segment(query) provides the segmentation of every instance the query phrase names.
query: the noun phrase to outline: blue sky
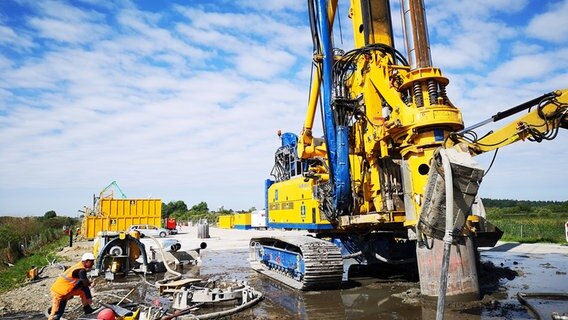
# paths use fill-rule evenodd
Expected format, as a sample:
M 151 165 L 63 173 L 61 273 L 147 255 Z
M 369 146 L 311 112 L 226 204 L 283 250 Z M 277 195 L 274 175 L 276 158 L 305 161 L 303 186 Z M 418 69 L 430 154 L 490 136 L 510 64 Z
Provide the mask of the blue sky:
M 263 207 L 263 183 L 272 168 L 273 154 L 278 145 L 277 130 L 300 132 L 305 116 L 312 50 L 305 1 L 293 0 L 249 1 L 68 1 L 9 0 L 0 2 L 0 201 L 0 215 L 42 215 L 50 209 L 61 215 L 78 215 L 77 210 L 91 205 L 92 196 L 115 179 L 130 198 L 158 197 L 164 201 L 183 200 L 190 206 L 205 200 L 212 210 L 222 206 L 236 210 Z M 505 109 L 549 91 L 568 87 L 568 1 L 489 0 L 481 1 L 427 1 L 426 6 L 434 65 L 441 68 L 450 81 L 448 93 L 454 104 L 462 109 L 466 125 L 471 125 Z M 481 197 L 540 200 L 567 200 L 568 133 L 562 131 L 555 141 L 539 144 L 519 143 L 500 150 L 495 164 L 481 186 Z M 343 41 L 336 35 L 336 44 L 351 49 L 350 22 L 342 11 Z M 401 26 L 399 12 L 393 11 L 395 30 Z M 477 158 L 486 168 L 492 155 L 484 155 Z M 396 30 L 397 46 L 402 52 L 401 32 Z M 400 1 L 392 0 L 392 7 L 397 10 Z

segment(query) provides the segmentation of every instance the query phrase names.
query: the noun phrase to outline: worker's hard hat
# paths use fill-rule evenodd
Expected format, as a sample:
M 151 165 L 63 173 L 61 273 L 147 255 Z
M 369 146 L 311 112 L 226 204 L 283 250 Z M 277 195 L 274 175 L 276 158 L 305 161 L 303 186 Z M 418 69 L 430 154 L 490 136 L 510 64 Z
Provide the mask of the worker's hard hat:
M 139 231 L 135 230 L 131 230 L 129 233 L 130 236 L 134 238 L 139 240 L 141 238 L 140 233 Z
M 92 253 L 88 252 L 86 253 L 84 253 L 82 257 L 81 261 L 93 260 L 94 262 L 95 258 L 94 255 Z
M 113 310 L 109 308 L 105 308 L 98 313 L 97 318 L 99 320 L 114 320 L 116 319 L 115 314 Z

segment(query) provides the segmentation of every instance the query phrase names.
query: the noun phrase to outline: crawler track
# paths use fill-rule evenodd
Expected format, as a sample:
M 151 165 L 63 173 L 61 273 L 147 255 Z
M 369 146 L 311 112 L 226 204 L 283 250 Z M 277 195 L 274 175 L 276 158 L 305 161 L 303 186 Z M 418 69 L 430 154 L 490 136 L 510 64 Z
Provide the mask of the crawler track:
M 338 247 L 329 242 L 312 237 L 306 236 L 299 236 L 297 237 L 273 237 L 253 238 L 250 243 L 249 250 L 251 267 L 255 270 L 271 278 L 297 289 L 306 291 L 311 290 L 338 288 L 342 280 L 343 266 L 341 253 Z M 263 257 L 261 248 L 277 248 L 298 255 L 298 263 L 303 263 L 303 269 L 300 276 L 295 278 L 288 273 L 268 265 Z

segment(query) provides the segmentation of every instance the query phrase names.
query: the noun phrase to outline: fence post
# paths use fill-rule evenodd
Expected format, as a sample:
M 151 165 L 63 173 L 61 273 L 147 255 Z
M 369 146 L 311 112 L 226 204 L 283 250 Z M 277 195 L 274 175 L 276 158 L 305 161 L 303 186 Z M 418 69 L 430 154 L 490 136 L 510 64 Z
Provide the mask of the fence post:
M 521 224 L 520 228 L 521 226 L 521 233 L 520 236 L 522 240 L 523 238 L 523 224 Z
M 566 242 L 568 242 L 568 222 L 566 222 L 565 225 L 565 232 Z

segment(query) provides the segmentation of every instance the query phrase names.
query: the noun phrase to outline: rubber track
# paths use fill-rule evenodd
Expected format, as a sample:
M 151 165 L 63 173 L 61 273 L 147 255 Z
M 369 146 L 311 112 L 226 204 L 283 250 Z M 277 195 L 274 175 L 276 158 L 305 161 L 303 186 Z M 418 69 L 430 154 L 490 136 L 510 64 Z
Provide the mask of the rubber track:
M 250 262 L 253 269 L 271 278 L 297 289 L 306 291 L 322 289 L 339 288 L 342 280 L 343 265 L 341 253 L 338 247 L 331 243 L 323 240 L 308 236 L 287 236 L 283 237 L 274 237 L 252 238 L 250 244 Z M 273 246 L 275 242 L 282 242 L 299 248 L 304 261 L 305 272 L 302 282 L 298 281 L 284 274 L 274 271 L 268 269 L 266 265 L 262 264 L 256 259 L 254 244 L 257 243 Z

